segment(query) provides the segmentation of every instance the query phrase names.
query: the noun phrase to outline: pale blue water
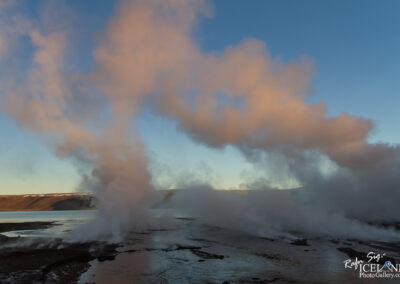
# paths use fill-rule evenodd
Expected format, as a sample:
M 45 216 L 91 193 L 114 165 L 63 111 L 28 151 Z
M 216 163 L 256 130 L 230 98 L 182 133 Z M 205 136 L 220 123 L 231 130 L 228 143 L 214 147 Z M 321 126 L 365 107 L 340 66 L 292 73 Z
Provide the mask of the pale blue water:
M 67 220 L 86 220 L 94 218 L 94 217 L 98 210 L 66 210 L 64 211 L 18 211 L 4 212 L 0 212 L 0 223 L 13 222 L 22 222 L 45 221 L 57 221 L 61 222 Z
M 55 222 L 56 225 L 47 229 L 29 230 L 5 232 L 1 234 L 12 237 L 18 236 L 25 237 L 51 237 L 60 236 L 66 233 L 80 225 L 85 223 L 94 218 L 98 210 L 69 210 L 67 211 L 22 211 L 4 212 L 0 212 L 0 223 L 28 222 L 51 221 Z

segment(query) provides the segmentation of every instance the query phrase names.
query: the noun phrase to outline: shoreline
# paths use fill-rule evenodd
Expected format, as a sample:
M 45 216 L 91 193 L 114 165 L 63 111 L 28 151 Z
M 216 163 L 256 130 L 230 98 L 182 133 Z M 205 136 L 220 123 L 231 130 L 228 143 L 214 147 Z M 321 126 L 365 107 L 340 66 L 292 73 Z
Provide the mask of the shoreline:
M 115 256 L 118 245 L 95 241 L 79 243 L 68 243 L 58 238 L 50 239 L 30 237 L 7 237 L 1 233 L 19 230 L 46 229 L 56 225 L 55 222 L 23 222 L 19 223 L 0 223 L 0 282 L 7 283 L 76 283 L 80 277 L 90 266 L 89 262 L 96 259 L 110 259 Z

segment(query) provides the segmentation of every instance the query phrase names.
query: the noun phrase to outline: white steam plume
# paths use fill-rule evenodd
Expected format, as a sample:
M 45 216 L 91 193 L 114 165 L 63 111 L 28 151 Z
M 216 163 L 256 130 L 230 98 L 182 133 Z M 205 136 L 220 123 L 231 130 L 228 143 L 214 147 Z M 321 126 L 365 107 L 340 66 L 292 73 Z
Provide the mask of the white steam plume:
M 269 204 L 267 195 L 265 200 L 266 210 L 253 213 L 261 218 L 260 226 L 274 227 L 273 222 L 279 222 L 282 230 L 316 231 L 317 225 L 327 219 L 350 232 L 364 232 L 364 226 L 348 221 L 347 217 L 398 221 L 400 151 L 398 146 L 368 143 L 367 138 L 374 126 L 370 120 L 345 114 L 335 117 L 329 117 L 324 103 L 306 103 L 306 96 L 309 91 L 309 79 L 314 71 L 312 60 L 304 56 L 299 63 L 282 64 L 270 56 L 263 42 L 249 38 L 237 46 L 227 47 L 222 54 L 204 53 L 193 38 L 192 33 L 199 15 L 210 15 L 210 5 L 202 1 L 121 1 L 93 50 L 95 69 L 89 73 L 73 72 L 65 67 L 69 55 L 80 48 L 72 48 L 69 40 L 70 32 L 65 26 L 48 28 L 34 22 L 28 25 L 20 18 L 15 18 L 7 26 L 14 25 L 13 37 L 27 37 L 34 46 L 33 65 L 20 79 L 14 80 L 13 75 L 3 76 L 0 83 L 1 109 L 29 130 L 43 134 L 55 145 L 60 156 L 72 156 L 79 160 L 91 162 L 93 170 L 85 179 L 99 197 L 101 221 L 91 231 L 97 235 L 108 234 L 110 225 L 116 238 L 134 226 L 147 226 L 146 210 L 154 200 L 144 148 L 139 135 L 132 125 L 133 120 L 144 106 L 149 106 L 160 115 L 175 119 L 181 129 L 196 141 L 212 147 L 221 148 L 227 145 L 237 146 L 251 162 L 260 153 L 273 153 L 282 156 L 289 170 L 303 185 L 307 202 L 297 201 L 288 205 L 283 199 L 282 206 L 295 206 L 300 215 L 293 216 Z M 325 156 L 338 167 L 337 172 L 329 177 L 322 175 L 315 157 Z M 223 198 L 218 198 L 222 204 L 228 202 Z M 2 62 L 12 57 L 12 51 Z M 254 214 L 243 209 L 243 214 Z M 99 126 L 97 120 L 106 121 Z M 247 217 L 240 222 L 250 222 Z M 215 211 L 215 220 L 220 216 Z M 238 204 L 242 209 L 249 207 Z M 317 205 L 310 206 L 307 201 Z

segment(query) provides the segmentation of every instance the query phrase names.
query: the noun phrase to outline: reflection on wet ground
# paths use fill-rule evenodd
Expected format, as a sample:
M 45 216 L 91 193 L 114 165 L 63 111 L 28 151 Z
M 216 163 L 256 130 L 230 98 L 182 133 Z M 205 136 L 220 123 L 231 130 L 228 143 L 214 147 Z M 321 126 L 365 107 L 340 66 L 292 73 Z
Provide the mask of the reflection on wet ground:
M 344 239 L 316 238 L 297 234 L 298 239 L 280 238 L 263 238 L 204 224 L 197 219 L 180 217 L 172 212 L 167 212 L 173 220 L 168 229 L 138 233 L 132 232 L 120 246 L 106 246 L 100 243 L 74 244 L 64 244 L 53 238 L 60 238 L 69 231 L 94 218 L 96 211 L 71 212 L 11 213 L 0 215 L 3 228 L 0 236 L 1 252 L 4 257 L 0 270 L 0 282 L 13 283 L 13 279 L 66 279 L 76 279 L 88 266 L 88 260 L 91 267 L 80 277 L 79 283 L 226 283 L 385 283 L 398 281 L 386 279 L 360 279 L 356 270 L 344 268 L 344 261 L 350 258 L 366 261 L 365 257 L 368 252 L 386 253 L 386 259 L 399 264 L 400 256 L 400 243 L 366 242 Z M 159 210 L 159 216 L 163 216 L 166 210 Z
M 397 244 L 380 244 L 377 251 L 377 244 L 359 242 L 350 240 L 308 239 L 300 239 L 296 241 L 283 238 L 275 239 L 260 238 L 243 233 L 223 229 L 202 224 L 195 219 L 176 219 L 176 227 L 170 230 L 152 231 L 148 233 L 131 233 L 125 244 L 118 249 L 119 253 L 114 259 L 104 259 L 91 261 L 89 270 L 81 276 L 80 283 L 143 283 L 292 283 L 364 283 L 365 279 L 359 279 L 357 271 L 344 268 L 344 260 L 348 259 L 347 251 L 339 248 L 348 247 L 360 252 L 378 251 L 390 255 L 394 259 L 398 259 L 400 250 Z M 369 283 L 387 283 L 389 279 L 367 279 Z

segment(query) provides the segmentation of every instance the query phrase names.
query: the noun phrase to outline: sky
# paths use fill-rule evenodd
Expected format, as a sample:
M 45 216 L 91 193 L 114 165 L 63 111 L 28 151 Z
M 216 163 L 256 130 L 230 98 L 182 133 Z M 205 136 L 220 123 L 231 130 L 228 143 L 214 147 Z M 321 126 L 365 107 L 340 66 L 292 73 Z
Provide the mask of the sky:
M 220 1 L 213 2 L 213 13 L 208 17 L 201 18 L 194 32 L 194 37 L 204 52 L 220 53 L 228 46 L 234 46 L 246 39 L 253 38 L 264 41 L 273 58 L 279 58 L 284 62 L 296 61 L 303 56 L 311 57 L 316 67 L 312 80 L 310 102 L 325 101 L 330 115 L 338 115 L 344 112 L 371 119 L 376 127 L 369 138 L 370 142 L 400 143 L 400 133 L 397 126 L 400 121 L 400 57 L 397 53 L 400 49 L 400 20 L 398 16 L 400 1 L 285 1 Z M 191 173 L 212 183 L 214 187 L 224 189 L 241 189 L 248 178 L 259 174 L 237 149 L 229 146 L 220 151 L 195 142 L 177 128 L 176 123 L 170 119 L 158 116 L 148 109 L 143 109 L 137 121 L 151 161 L 150 167 L 157 185 L 166 188 L 175 188 L 182 173 L 187 177 Z M 44 138 L 21 128 L 14 120 L 4 114 L 0 114 L 0 194 L 10 194 L 75 191 L 79 184 L 79 173 L 71 160 L 58 158 L 53 153 L 52 148 Z M 76 22 L 75 27 L 88 36 L 72 64 L 79 65 L 83 71 L 93 68 L 92 48 L 113 13 L 116 4 L 111 1 L 70 1 L 66 2 L 26 1 L 18 4 L 15 9 L 31 18 L 37 18 L 46 13 L 50 6 L 57 5 L 75 15 Z M 32 48 L 28 42 L 19 57 L 29 56 Z M 291 182 L 276 180 L 275 186 L 290 186 Z M 0 73 L 0 78 L 8 71 L 4 68 Z

